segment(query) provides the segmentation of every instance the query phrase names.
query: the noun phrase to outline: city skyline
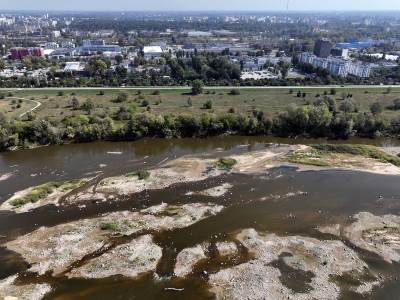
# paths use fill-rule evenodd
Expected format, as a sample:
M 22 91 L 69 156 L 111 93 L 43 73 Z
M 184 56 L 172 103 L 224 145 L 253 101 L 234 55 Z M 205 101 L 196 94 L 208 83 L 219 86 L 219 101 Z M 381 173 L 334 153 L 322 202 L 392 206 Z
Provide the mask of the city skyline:
M 245 2 L 240 0 L 233 0 L 229 1 L 223 0 L 217 2 L 209 0 L 205 0 L 200 3 L 194 3 L 189 1 L 177 0 L 166 1 L 156 0 L 146 2 L 142 2 L 125 0 L 115 0 L 111 3 L 107 2 L 99 3 L 98 1 L 90 0 L 85 1 L 75 0 L 58 2 L 47 0 L 32 1 L 20 0 L 21 1 L 4 3 L 0 5 L 0 10 L 41 10 L 94 11 L 205 11 L 209 10 L 216 11 L 286 11 L 288 7 L 292 11 L 367 11 L 382 10 L 380 11 L 400 10 L 400 2 L 396 3 L 390 0 L 372 1 L 371 0 L 365 1 L 357 0 L 349 1 L 341 0 L 320 2 L 316 0 L 282 0 L 278 2 L 270 0 L 249 0 Z

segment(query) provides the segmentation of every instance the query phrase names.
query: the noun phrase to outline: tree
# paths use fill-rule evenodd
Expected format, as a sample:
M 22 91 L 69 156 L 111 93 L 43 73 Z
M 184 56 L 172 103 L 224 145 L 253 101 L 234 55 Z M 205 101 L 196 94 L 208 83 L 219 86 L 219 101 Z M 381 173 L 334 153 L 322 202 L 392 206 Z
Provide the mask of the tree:
M 91 114 L 91 112 L 94 108 L 94 104 L 92 100 L 91 99 L 87 99 L 82 105 L 82 109 L 86 111 L 89 114 Z
M 129 96 L 126 92 L 121 92 L 117 95 L 117 99 L 116 97 L 115 102 L 118 102 L 119 103 L 127 101 L 127 100 Z
M 400 99 L 397 99 L 393 100 L 393 109 L 396 110 L 400 110 Z
M 5 113 L 0 112 L 0 126 L 3 125 L 5 125 L 7 121 L 7 119 L 5 115 L 3 114 Z
M 77 98 L 76 97 L 73 97 L 72 101 L 71 99 L 71 105 L 73 109 L 74 110 L 78 110 L 80 108 L 80 104 Z
M 203 109 L 212 109 L 212 102 L 213 101 L 209 100 L 207 102 L 203 104 Z
M 291 66 L 290 64 L 286 62 L 281 61 L 277 64 L 279 65 L 282 76 L 282 78 L 286 78 L 288 76 L 288 72 L 289 72 Z
M 346 113 L 352 113 L 357 111 L 357 108 L 355 104 L 352 100 L 348 99 L 340 103 L 339 110 Z
M 106 62 L 104 60 L 97 58 L 98 59 L 94 58 L 96 59 L 91 59 L 87 65 L 86 66 L 86 71 L 92 74 L 92 75 L 96 75 L 100 76 L 104 75 L 108 67 Z
M 116 54 L 115 59 L 118 65 L 120 65 L 123 61 L 123 56 L 121 55 L 117 55 Z
M 322 98 L 317 99 L 314 103 L 315 106 L 326 105 L 329 109 L 329 111 L 334 112 L 336 111 L 336 103 L 335 99 L 332 98 L 327 96 L 325 96 Z
M 382 103 L 378 102 L 374 102 L 372 105 L 371 103 L 370 110 L 373 115 L 377 115 L 382 113 L 384 108 L 383 107 Z
M 0 71 L 3 71 L 5 68 L 5 63 L 3 59 L 0 59 Z
M 240 95 L 240 90 L 238 89 L 232 89 L 229 93 L 229 95 Z
M 192 94 L 194 95 L 198 95 L 202 93 L 203 93 L 203 88 L 204 86 L 202 81 L 200 80 L 194 80 L 192 84 Z

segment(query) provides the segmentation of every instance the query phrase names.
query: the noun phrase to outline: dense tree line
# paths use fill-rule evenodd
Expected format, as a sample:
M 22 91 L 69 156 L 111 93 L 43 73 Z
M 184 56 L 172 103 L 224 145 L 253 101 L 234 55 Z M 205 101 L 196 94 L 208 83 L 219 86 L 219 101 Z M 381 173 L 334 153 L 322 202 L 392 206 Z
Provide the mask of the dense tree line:
M 400 137 L 400 118 L 389 121 L 385 120 L 379 113 L 360 113 L 355 110 L 348 112 L 336 107 L 336 103 L 327 96 L 311 104 L 298 107 L 290 107 L 285 111 L 272 118 L 267 117 L 262 111 L 254 110 L 250 115 L 240 114 L 231 109 L 225 114 L 218 115 L 206 112 L 200 115 L 184 114 L 175 114 L 161 115 L 148 112 L 143 113 L 122 109 L 113 115 L 101 114 L 92 114 L 89 106 L 86 115 L 79 114 L 66 117 L 60 121 L 49 119 L 37 119 L 33 116 L 28 116 L 26 121 L 15 120 L 11 121 L 0 115 L 0 150 L 4 150 L 33 145 L 59 144 L 73 142 L 87 142 L 101 140 L 134 140 L 146 137 L 172 138 L 177 137 L 202 137 L 226 134 L 251 135 L 273 135 L 285 137 L 308 137 L 347 138 L 352 136 L 375 137 L 384 135 Z M 114 121 L 124 120 L 124 126 L 115 126 Z M 90 104 L 84 103 L 82 107 Z

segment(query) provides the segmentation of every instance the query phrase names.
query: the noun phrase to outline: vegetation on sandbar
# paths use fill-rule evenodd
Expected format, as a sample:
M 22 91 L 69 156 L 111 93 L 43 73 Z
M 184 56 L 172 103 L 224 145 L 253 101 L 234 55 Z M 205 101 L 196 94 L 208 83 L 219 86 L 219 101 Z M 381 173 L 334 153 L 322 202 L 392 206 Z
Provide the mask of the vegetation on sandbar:
M 217 165 L 217 166 L 219 169 L 230 170 L 234 167 L 233 166 L 237 164 L 237 161 L 235 159 L 231 158 L 222 158 L 218 160 Z
M 400 166 L 400 157 L 395 156 L 388 153 L 382 150 L 377 147 L 369 145 L 362 145 L 340 144 L 320 144 L 318 145 L 313 145 L 312 147 L 320 151 L 337 153 L 341 153 L 355 155 L 363 156 L 363 157 L 376 159 L 382 162 L 386 163 L 390 163 L 396 166 Z
M 82 180 L 72 180 L 74 181 L 60 182 L 51 182 L 43 184 L 33 188 L 25 195 L 21 197 L 12 200 L 10 203 L 13 207 L 18 208 L 23 206 L 29 203 L 35 203 L 39 201 L 44 199 L 53 193 L 57 189 L 62 192 L 67 192 L 73 190 L 81 186 Z
M 342 154 L 347 154 L 353 156 L 358 156 L 375 159 L 384 163 L 389 163 L 394 165 L 400 167 L 400 157 L 395 156 L 385 152 L 377 147 L 369 145 L 335 144 L 317 144 L 311 146 L 309 149 L 296 151 L 289 154 L 288 161 L 292 163 L 302 164 L 325 167 L 336 165 L 337 158 L 335 155 Z M 339 160 L 337 164 L 340 164 Z
M 63 184 L 54 182 L 50 182 L 36 187 L 31 190 L 28 194 L 22 197 L 18 198 L 15 199 L 11 201 L 11 205 L 17 208 L 29 203 L 35 203 L 45 198 L 52 193 L 53 193 L 54 189 L 59 187 Z
M 150 172 L 146 170 L 141 170 L 133 172 L 132 172 L 125 175 L 127 177 L 133 177 L 137 176 L 139 180 L 145 180 L 149 178 L 150 176 Z

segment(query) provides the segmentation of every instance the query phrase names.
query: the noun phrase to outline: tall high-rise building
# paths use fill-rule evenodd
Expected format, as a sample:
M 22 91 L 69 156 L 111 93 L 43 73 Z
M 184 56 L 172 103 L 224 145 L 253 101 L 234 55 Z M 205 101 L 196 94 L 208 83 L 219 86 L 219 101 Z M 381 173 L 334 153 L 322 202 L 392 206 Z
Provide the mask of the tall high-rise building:
M 314 54 L 319 57 L 323 58 L 327 58 L 331 53 L 332 47 L 332 43 L 329 41 L 325 39 L 321 39 L 316 41 L 314 49 Z

